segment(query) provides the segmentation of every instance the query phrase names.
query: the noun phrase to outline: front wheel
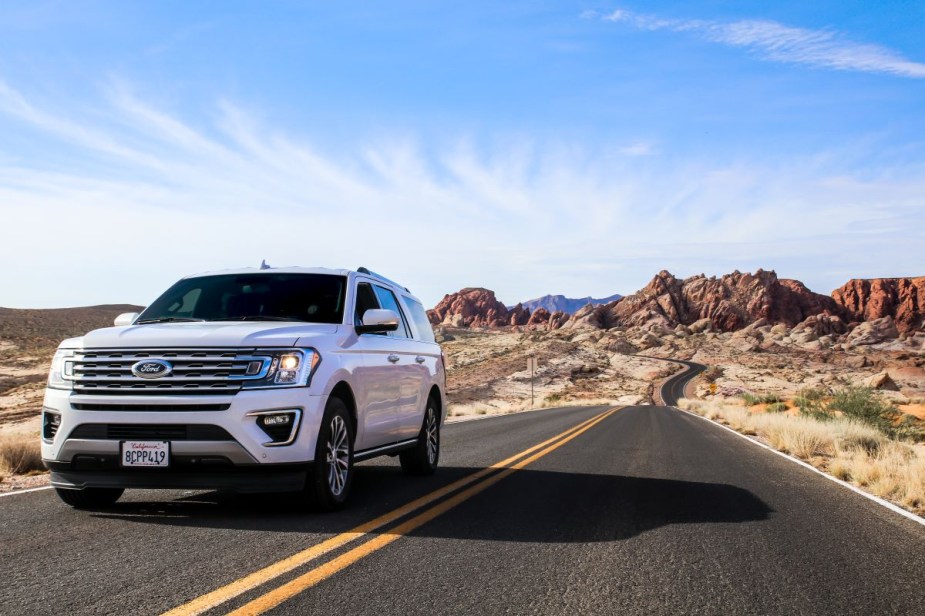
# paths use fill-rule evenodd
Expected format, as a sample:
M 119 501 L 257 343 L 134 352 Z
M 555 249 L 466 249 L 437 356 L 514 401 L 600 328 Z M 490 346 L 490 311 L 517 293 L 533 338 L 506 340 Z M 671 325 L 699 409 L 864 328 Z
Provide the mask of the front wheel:
M 114 504 L 124 493 L 124 489 L 118 488 L 85 488 L 80 490 L 74 489 L 70 489 L 56 488 L 56 493 L 63 502 L 77 509 L 96 509 L 108 507 Z
M 342 508 L 347 501 L 353 477 L 353 430 L 350 414 L 345 404 L 339 398 L 330 398 L 327 404 L 319 432 L 312 471 L 306 489 L 317 508 L 323 511 L 330 511 Z
M 399 454 L 402 469 L 406 474 L 417 475 L 429 475 L 435 472 L 439 462 L 440 446 L 440 422 L 436 404 L 433 398 L 429 397 L 421 429 L 414 447 L 404 451 Z

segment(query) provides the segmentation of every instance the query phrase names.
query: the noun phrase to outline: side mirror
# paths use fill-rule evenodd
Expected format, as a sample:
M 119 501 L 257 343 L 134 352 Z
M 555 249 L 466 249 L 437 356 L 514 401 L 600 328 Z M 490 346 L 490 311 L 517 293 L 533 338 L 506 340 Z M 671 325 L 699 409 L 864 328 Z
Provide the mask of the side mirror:
M 125 326 L 133 324 L 136 319 L 141 315 L 137 312 L 131 312 L 129 313 L 123 313 L 117 316 L 114 321 L 114 326 Z
M 370 309 L 365 312 L 363 316 L 363 324 L 355 327 L 358 334 L 373 333 L 383 333 L 397 330 L 400 322 L 399 316 L 395 311 L 384 309 Z

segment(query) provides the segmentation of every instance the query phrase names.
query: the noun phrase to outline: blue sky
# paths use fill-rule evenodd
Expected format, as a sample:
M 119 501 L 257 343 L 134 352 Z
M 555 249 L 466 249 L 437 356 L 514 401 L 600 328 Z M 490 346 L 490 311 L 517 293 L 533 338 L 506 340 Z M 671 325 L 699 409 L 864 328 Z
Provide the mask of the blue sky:
M 465 285 L 490 287 L 508 304 L 553 292 L 576 296 L 633 292 L 663 268 L 681 276 L 772 268 L 825 294 L 852 277 L 925 275 L 925 21 L 925 2 L 572 2 L 358 3 L 286 2 L 6 2 L 0 4 L 0 254 L 6 264 L 0 306 L 53 307 L 116 302 L 146 303 L 185 273 L 258 264 L 369 267 L 404 282 L 429 305 Z

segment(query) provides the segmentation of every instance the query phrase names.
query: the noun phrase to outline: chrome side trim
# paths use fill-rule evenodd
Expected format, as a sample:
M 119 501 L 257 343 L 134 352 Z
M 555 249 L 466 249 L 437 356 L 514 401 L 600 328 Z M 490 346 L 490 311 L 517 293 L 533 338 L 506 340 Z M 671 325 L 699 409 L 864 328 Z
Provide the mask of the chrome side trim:
M 361 451 L 355 452 L 353 457 L 355 462 L 363 461 L 369 459 L 382 455 L 386 455 L 392 453 L 396 453 L 411 448 L 418 442 L 416 438 L 400 442 Z

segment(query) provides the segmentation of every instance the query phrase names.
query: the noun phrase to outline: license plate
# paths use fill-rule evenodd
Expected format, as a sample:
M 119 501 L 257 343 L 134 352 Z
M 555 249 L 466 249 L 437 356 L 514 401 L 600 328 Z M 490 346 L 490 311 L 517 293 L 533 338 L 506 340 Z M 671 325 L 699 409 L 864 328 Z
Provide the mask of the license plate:
M 168 467 L 170 460 L 170 444 L 166 441 L 121 441 L 121 461 L 122 467 Z

